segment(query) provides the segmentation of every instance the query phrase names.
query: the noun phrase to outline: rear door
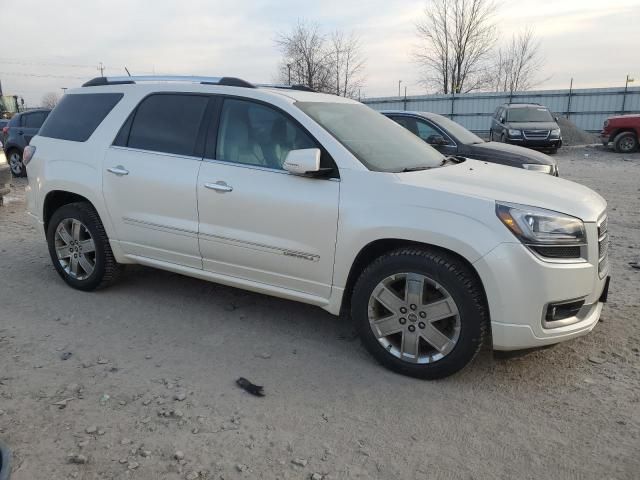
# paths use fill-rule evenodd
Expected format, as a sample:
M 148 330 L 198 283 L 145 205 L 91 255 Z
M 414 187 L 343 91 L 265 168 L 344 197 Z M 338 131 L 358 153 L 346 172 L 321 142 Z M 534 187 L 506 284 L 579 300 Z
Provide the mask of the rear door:
M 130 116 L 105 156 L 103 167 L 103 191 L 106 203 L 122 248 L 128 254 L 139 256 L 196 268 L 203 268 L 198 245 L 198 222 L 196 184 L 203 151 L 204 128 L 202 124 L 210 97 L 199 95 L 175 93 L 159 93 L 146 96 Z
M 340 182 L 335 178 L 311 178 L 289 174 L 281 167 L 289 150 L 320 147 L 309 133 L 287 114 L 269 105 L 246 99 L 225 98 L 222 102 L 220 115 L 212 123 L 207 141 L 207 148 L 197 184 L 200 248 L 205 270 L 320 297 L 326 299 L 330 294 L 335 250 Z M 336 167 L 324 151 L 321 162 L 323 167 Z

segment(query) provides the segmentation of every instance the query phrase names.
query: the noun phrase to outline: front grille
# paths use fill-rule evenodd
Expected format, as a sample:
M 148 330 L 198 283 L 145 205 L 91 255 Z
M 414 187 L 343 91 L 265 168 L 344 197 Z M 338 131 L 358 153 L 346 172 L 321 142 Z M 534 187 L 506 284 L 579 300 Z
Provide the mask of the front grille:
M 597 222 L 598 240 L 598 269 L 601 279 L 607 273 L 609 265 L 608 257 L 609 243 L 610 243 L 608 229 L 608 219 L 606 215 Z
M 551 131 L 547 130 L 540 130 L 536 129 L 536 130 L 531 129 L 529 130 L 523 130 L 523 134 L 526 139 L 538 140 L 542 140 L 547 139 Z

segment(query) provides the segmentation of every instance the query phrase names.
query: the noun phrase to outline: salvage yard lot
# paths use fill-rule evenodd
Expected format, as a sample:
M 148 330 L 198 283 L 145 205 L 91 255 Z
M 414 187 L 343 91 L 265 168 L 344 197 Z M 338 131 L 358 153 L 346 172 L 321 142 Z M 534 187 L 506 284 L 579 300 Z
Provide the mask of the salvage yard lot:
M 419 381 L 394 374 L 377 365 L 356 340 L 349 320 L 334 318 L 318 308 L 251 293 L 151 269 L 130 266 L 121 282 L 99 293 L 81 293 L 66 286 L 52 268 L 42 233 L 31 226 L 24 212 L 24 181 L 18 181 L 0 213 L 0 438 L 13 447 L 15 480 L 53 479 L 306 478 L 483 479 L 508 478 L 638 478 L 640 464 L 640 272 L 628 264 L 640 260 L 640 153 L 623 156 L 597 148 L 563 148 L 557 157 L 561 176 L 594 188 L 609 201 L 612 274 L 611 292 L 601 320 L 592 334 L 554 347 L 507 359 L 495 359 L 487 349 L 462 373 L 438 382 Z M 239 375 L 265 386 L 266 398 L 252 397 L 234 384 Z M 69 463 L 68 455 L 83 455 L 84 464 Z

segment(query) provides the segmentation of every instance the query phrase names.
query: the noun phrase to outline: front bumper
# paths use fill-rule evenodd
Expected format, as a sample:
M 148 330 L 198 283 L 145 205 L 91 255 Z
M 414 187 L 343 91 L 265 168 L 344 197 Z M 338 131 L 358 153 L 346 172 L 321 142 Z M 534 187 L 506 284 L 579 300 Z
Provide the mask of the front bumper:
M 505 141 L 510 144 L 533 148 L 560 148 L 562 145 L 562 138 L 551 138 L 536 140 L 538 139 L 532 139 L 521 137 L 506 137 Z
M 607 146 L 610 141 L 610 135 L 608 134 L 603 131 L 601 132 L 600 133 L 599 138 L 601 142 L 604 146 Z
M 588 255 L 589 261 L 578 263 L 553 263 L 539 259 L 521 243 L 503 243 L 474 264 L 482 280 L 486 292 L 490 310 L 493 344 L 494 350 L 515 350 L 533 348 L 553 344 L 586 334 L 594 328 L 600 316 L 607 277 L 599 276 L 597 264 L 597 242 L 590 242 Z M 584 305 L 576 315 L 557 323 L 555 328 L 546 328 L 545 315 L 548 304 L 577 299 L 584 300 Z M 585 223 L 585 227 L 592 231 L 588 238 L 597 237 L 595 224 Z

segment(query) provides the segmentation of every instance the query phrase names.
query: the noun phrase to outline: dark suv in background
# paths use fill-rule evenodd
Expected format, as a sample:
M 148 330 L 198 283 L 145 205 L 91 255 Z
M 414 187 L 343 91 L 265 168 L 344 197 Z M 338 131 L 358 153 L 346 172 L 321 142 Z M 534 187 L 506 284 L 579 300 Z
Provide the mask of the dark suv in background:
M 561 130 L 557 123 L 557 118 L 552 115 L 548 108 L 542 105 L 533 103 L 506 103 L 497 108 L 491 120 L 490 135 L 490 140 L 533 148 L 547 149 L 554 153 L 562 146 Z
M 23 164 L 22 159 L 24 149 L 29 143 L 32 137 L 36 135 L 49 114 L 51 110 L 43 109 L 36 109 L 16 114 L 2 130 L 2 136 L 0 139 L 4 146 L 4 151 L 8 160 L 12 174 L 17 177 L 26 177 L 26 170 Z

